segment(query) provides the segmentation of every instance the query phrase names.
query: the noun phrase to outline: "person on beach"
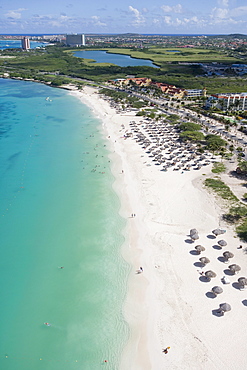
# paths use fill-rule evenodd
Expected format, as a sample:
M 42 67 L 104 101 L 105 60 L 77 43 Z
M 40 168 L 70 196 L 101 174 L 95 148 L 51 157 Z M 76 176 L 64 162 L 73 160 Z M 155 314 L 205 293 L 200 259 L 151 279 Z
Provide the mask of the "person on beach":
M 203 275 L 204 273 L 205 272 L 201 269 L 196 270 L 198 271 L 200 275 Z
M 137 274 L 139 274 L 143 272 L 143 268 L 141 267 L 140 266 L 139 270 L 136 271 Z
M 242 249 L 242 245 L 241 245 L 236 249 Z
M 169 347 L 167 347 L 161 351 L 166 354 L 167 354 L 169 349 L 171 348 Z

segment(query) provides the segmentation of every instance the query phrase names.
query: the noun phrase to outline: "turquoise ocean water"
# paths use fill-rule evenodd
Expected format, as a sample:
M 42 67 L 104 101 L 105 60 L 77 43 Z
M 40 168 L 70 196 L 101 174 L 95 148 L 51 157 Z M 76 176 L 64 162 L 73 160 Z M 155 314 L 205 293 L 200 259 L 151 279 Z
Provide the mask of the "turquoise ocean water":
M 35 83 L 0 79 L 0 241 L 1 254 L 0 263 L 1 300 L 0 317 L 0 370 L 28 370 L 43 369 L 48 370 L 99 369 L 103 368 L 117 369 L 122 349 L 128 337 L 128 328 L 122 316 L 122 305 L 125 297 L 129 267 L 121 256 L 123 220 L 118 214 L 120 201 L 112 189 L 113 177 L 111 173 L 107 147 L 101 132 L 100 122 L 94 117 L 89 109 L 65 91 Z M 46 326 L 43 322 L 49 322 L 52 326 Z

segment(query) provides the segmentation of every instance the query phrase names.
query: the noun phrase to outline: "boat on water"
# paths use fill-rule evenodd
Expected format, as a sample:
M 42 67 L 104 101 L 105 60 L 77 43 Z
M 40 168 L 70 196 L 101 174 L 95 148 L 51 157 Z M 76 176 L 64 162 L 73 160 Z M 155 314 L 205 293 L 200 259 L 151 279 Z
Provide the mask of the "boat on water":
M 49 326 L 51 326 L 51 324 L 47 322 L 45 322 L 44 325 Z

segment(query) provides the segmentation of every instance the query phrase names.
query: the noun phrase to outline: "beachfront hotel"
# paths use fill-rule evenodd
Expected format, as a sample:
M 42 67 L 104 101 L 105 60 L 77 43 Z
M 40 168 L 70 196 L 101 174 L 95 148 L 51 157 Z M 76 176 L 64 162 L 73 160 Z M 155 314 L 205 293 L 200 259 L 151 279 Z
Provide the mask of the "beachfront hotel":
M 247 110 L 247 93 L 227 93 L 223 94 L 214 94 L 209 97 L 206 103 L 206 108 L 217 108 L 223 111 L 230 110 L 240 110 L 244 111 Z

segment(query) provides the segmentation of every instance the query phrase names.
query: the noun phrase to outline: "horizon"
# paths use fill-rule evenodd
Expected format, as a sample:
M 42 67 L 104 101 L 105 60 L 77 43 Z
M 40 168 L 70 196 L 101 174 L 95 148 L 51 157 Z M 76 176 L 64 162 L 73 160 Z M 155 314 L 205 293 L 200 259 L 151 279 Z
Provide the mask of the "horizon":
M 228 36 L 235 35 L 246 36 L 247 38 L 247 34 L 240 33 L 236 32 L 237 33 L 233 32 L 228 34 L 222 33 L 191 33 L 138 33 L 125 32 L 121 33 L 92 33 L 88 32 L 86 33 L 80 32 L 76 32 L 70 33 L 62 32 L 60 33 L 0 33 L 0 35 L 13 36 L 40 36 L 45 35 L 43 36 L 61 35 L 82 34 L 86 36 L 95 35 L 107 35 L 107 36 L 111 35 L 115 36 L 116 35 L 130 35 L 151 36 Z

